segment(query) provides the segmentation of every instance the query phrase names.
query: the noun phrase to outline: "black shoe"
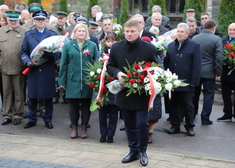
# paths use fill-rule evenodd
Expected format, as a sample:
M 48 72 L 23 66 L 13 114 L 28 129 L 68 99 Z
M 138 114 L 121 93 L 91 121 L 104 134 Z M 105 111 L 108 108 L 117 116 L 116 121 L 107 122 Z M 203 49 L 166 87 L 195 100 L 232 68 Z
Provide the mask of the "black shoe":
M 148 163 L 148 157 L 146 153 L 144 152 L 139 152 L 139 154 L 140 162 L 142 166 L 146 166 Z
M 187 128 L 187 135 L 190 136 L 195 136 L 195 131 L 194 133 L 193 128 Z
M 87 124 L 87 128 L 90 128 L 91 127 L 89 123 Z
M 21 119 L 17 118 L 13 120 L 13 125 L 16 125 L 21 124 Z
M 53 104 L 56 104 L 60 101 L 58 99 L 53 99 Z
M 120 127 L 120 131 L 125 131 L 126 129 L 125 125 L 123 125 Z
M 13 121 L 11 119 L 7 118 L 5 118 L 1 124 L 1 125 L 5 125 L 11 123 Z
M 218 122 L 223 121 L 232 121 L 232 117 L 228 117 L 224 115 L 225 116 L 223 116 L 219 118 L 217 118 L 217 120 Z
M 139 159 L 139 155 L 138 152 L 130 152 L 126 157 L 121 160 L 122 163 L 128 163 Z
M 102 143 L 106 142 L 106 135 L 102 135 L 100 139 L 101 144 Z
M 25 125 L 24 126 L 25 130 L 26 128 L 30 128 L 36 125 L 36 122 L 29 122 Z
M 175 134 L 180 132 L 180 128 L 177 126 L 172 126 L 168 131 L 167 133 L 170 134 Z
M 48 129 L 52 129 L 53 128 L 53 124 L 50 122 L 45 122 L 45 124 Z
M 202 125 L 212 125 L 213 123 L 213 121 L 210 121 L 210 120 L 206 122 L 202 122 Z
M 108 136 L 107 141 L 107 143 L 113 143 L 113 136 Z

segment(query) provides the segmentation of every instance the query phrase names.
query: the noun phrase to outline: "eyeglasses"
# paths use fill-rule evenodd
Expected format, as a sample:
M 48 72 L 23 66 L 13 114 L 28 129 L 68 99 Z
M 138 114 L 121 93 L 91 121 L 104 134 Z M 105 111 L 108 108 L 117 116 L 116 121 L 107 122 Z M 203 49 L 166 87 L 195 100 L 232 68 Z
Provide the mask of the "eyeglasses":
M 205 19 L 205 20 L 209 18 L 207 17 L 205 17 L 203 18 L 200 19 L 203 20 Z

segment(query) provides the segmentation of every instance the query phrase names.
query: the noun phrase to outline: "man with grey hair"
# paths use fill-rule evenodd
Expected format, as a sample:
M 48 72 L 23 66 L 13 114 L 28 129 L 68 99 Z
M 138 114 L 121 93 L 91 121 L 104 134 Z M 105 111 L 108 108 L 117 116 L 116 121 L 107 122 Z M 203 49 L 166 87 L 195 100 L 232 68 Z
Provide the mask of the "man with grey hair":
M 6 4 L 2 4 L 1 6 L 0 4 L 0 14 L 3 13 L 4 13 L 9 10 L 9 8 Z
M 154 37 L 155 38 L 156 38 L 155 34 L 152 33 L 148 31 L 144 30 L 144 24 L 145 26 L 144 17 L 140 14 L 135 14 L 132 18 L 133 20 L 137 20 L 139 22 L 140 26 L 140 37 L 146 36 L 150 38 L 152 41 Z
M 202 53 L 200 44 L 193 41 L 188 38 L 189 32 L 189 26 L 185 23 L 179 23 L 177 27 L 177 39 L 169 44 L 169 48 L 166 53 L 166 56 L 164 60 L 164 65 L 165 69 L 169 68 L 172 73 L 176 73 L 179 79 L 184 80 L 184 82 L 189 84 L 188 86 L 175 88 L 172 93 L 172 97 L 170 102 L 172 106 L 172 110 L 170 113 L 170 122 L 172 126 L 168 131 L 169 134 L 175 134 L 180 132 L 181 117 L 181 113 L 180 109 L 184 109 L 185 113 L 185 123 L 186 121 L 185 127 L 187 131 L 187 136 L 194 136 L 195 134 L 193 130 L 194 124 L 194 111 L 193 100 L 195 87 L 199 84 L 200 79 L 201 65 L 201 57 Z
M 151 21 L 153 26 L 158 27 L 159 31 L 159 35 L 162 35 L 168 31 L 170 30 L 161 25 L 162 23 L 162 17 L 161 13 L 157 12 L 156 12 L 152 14 Z M 149 31 L 151 27 L 150 25 L 149 27 L 145 27 L 145 30 Z
M 104 18 L 106 19 L 102 19 L 102 32 L 95 37 L 97 37 L 99 41 L 105 38 L 105 36 L 109 33 L 113 31 L 113 24 L 111 19 L 109 18 Z
M 91 21 L 96 21 L 96 14 L 100 12 L 102 12 L 102 10 L 100 6 L 98 5 L 94 5 L 91 9 L 92 18 Z
M 172 27 L 170 23 L 170 19 L 167 17 L 163 15 L 162 16 L 162 21 L 161 25 L 166 28 L 170 30 L 172 29 Z M 158 5 L 154 5 L 152 8 L 152 13 L 156 13 L 157 12 L 161 13 L 162 11 L 161 7 Z M 152 15 L 151 17 L 147 18 L 146 22 L 145 27 L 151 27 L 152 25 L 151 19 Z
M 196 35 L 200 34 L 201 31 L 199 27 L 197 27 L 197 20 L 193 17 L 189 17 L 186 19 L 186 23 L 189 27 L 189 38 L 191 39 Z

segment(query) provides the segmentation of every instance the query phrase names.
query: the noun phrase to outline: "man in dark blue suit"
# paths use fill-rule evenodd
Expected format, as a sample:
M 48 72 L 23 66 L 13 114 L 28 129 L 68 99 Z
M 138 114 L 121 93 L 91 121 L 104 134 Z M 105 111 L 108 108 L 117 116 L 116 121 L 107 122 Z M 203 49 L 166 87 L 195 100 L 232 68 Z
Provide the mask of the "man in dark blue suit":
M 200 44 L 197 43 L 189 39 L 188 34 L 189 36 L 189 26 L 185 23 L 180 23 L 177 27 L 177 39 L 169 44 L 165 59 L 164 60 L 164 65 L 165 69 L 169 68 L 172 72 L 172 73 L 176 73 L 181 80 L 186 80 L 184 81 L 190 85 L 176 88 L 172 93 L 171 106 L 172 104 L 172 110 L 170 114 L 170 122 L 172 126 L 168 131 L 169 135 L 170 134 L 180 133 L 181 113 L 180 109 L 184 109 L 185 113 L 185 118 L 186 122 L 185 127 L 189 136 L 194 136 L 195 134 L 193 130 L 194 124 L 194 111 L 193 100 L 195 87 L 199 84 L 200 79 L 201 65 L 201 60 L 202 54 Z
M 30 57 L 30 55 L 34 48 L 43 40 L 47 38 L 58 34 L 53 30 L 46 28 L 46 21 L 47 13 L 44 11 L 38 11 L 33 14 L 33 16 L 36 27 L 32 29 L 25 32 L 25 36 L 22 47 L 21 54 L 21 59 L 25 66 L 29 67 L 31 69 L 28 74 L 28 87 L 29 109 L 29 119 L 28 123 L 23 128 L 29 128 L 36 125 L 37 119 L 36 113 L 37 109 L 37 103 L 38 99 L 45 99 L 45 114 L 43 117 L 45 124 L 48 129 L 53 129 L 52 121 L 53 105 L 52 99 L 55 95 L 55 60 L 59 58 L 59 55 L 46 52 L 45 51 L 42 57 L 49 60 L 43 64 L 38 66 L 34 64 Z

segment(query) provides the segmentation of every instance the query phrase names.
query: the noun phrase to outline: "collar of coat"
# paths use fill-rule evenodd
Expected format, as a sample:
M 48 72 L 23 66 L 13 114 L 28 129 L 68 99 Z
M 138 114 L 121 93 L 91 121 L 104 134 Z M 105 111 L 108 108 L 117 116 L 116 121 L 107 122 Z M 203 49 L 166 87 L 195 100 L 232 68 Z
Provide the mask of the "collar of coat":
M 20 24 L 17 28 L 13 29 L 9 27 L 11 26 L 8 25 L 6 26 L 5 27 L 5 32 L 7 33 L 11 31 L 12 30 L 18 33 L 20 32 Z
M 181 46 L 181 50 L 183 47 L 184 46 L 192 39 L 189 39 L 189 37 L 185 39 Z M 179 44 L 179 42 L 176 38 L 175 42 L 176 48 L 174 49 L 178 50 Z
M 80 51 L 79 48 L 78 44 L 76 40 L 77 39 L 74 39 L 70 41 L 72 45 L 73 46 L 79 51 Z M 85 48 L 87 48 L 85 47 L 89 44 L 90 40 L 85 40 L 83 44 L 82 50 Z
M 132 43 L 130 42 L 125 39 L 125 44 L 127 45 L 125 45 L 127 48 L 129 50 L 133 48 L 139 47 L 137 46 L 139 45 L 141 41 L 140 37 L 138 37 L 136 41 Z

